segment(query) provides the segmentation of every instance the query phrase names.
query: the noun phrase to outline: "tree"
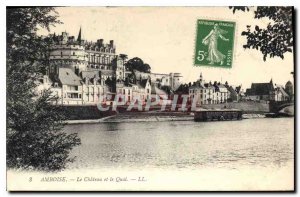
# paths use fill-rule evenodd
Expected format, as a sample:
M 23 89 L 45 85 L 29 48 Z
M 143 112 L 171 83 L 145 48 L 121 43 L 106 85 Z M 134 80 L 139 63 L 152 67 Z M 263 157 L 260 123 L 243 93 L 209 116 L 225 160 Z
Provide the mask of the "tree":
M 116 92 L 116 84 L 117 80 L 115 76 L 111 77 L 113 78 L 108 77 L 105 81 L 105 84 L 109 86 L 112 92 Z
M 72 162 L 75 158 L 70 158 L 69 154 L 73 147 L 80 144 L 80 140 L 76 134 L 67 134 L 61 131 L 66 116 L 63 112 L 62 108 L 51 104 L 51 102 L 56 100 L 49 90 L 45 90 L 41 96 L 37 96 L 36 89 L 38 80 L 48 68 L 48 52 L 49 40 L 37 35 L 38 28 L 46 28 L 48 31 L 51 26 L 61 22 L 57 20 L 57 14 L 53 8 L 47 7 L 34 7 L 30 8 L 7 8 L 7 57 L 6 61 L 7 67 L 7 136 L 7 166 L 11 168 L 33 169 L 49 171 L 64 169 L 68 162 Z
M 181 84 L 175 92 L 175 94 L 189 94 L 189 87 L 191 86 L 191 82 L 188 84 Z
M 126 78 L 127 83 L 129 83 L 136 84 L 136 80 L 137 82 L 136 77 L 136 76 L 134 72 L 133 71 L 129 74 L 128 75 Z
M 241 35 L 247 37 L 247 43 L 242 46 L 246 49 L 253 49 L 260 50 L 263 55 L 264 62 L 268 56 L 271 58 L 277 56 L 283 59 L 286 52 L 292 52 L 293 46 L 293 26 L 292 22 L 293 12 L 293 7 L 282 7 L 266 6 L 261 7 L 257 7 L 256 11 L 254 11 L 254 19 L 260 19 L 266 17 L 273 21 L 269 23 L 266 28 L 262 28 L 256 25 L 253 30 L 250 25 L 247 25 L 247 30 L 242 32 Z M 234 13 L 238 10 L 243 11 L 249 11 L 249 8 L 244 6 L 240 6 L 236 7 L 229 7 Z
M 170 95 L 172 91 L 171 92 L 171 87 L 169 86 L 161 86 L 161 88 L 159 89 L 161 89 L 167 93 L 169 95 Z
M 145 64 L 142 59 L 138 58 L 139 57 L 135 57 L 131 59 L 126 62 L 125 66 L 127 69 L 127 70 L 131 71 L 136 70 L 142 72 L 149 73 L 151 72 L 151 68 L 149 64 Z

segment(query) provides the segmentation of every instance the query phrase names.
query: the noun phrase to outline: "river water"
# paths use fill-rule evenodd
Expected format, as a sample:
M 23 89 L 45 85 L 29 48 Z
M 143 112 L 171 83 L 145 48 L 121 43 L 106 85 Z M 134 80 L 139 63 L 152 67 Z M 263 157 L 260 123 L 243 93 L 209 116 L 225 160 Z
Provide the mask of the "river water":
M 72 150 L 71 156 L 76 156 L 76 161 L 68 165 L 68 169 L 79 169 L 124 168 L 145 169 L 149 168 L 166 169 L 186 169 L 213 168 L 232 169 L 245 168 L 253 166 L 258 167 L 273 167 L 278 168 L 294 161 L 294 118 L 262 118 L 260 119 L 247 119 L 240 121 L 208 122 L 179 121 L 169 122 L 145 122 L 123 123 L 110 123 L 88 124 L 68 125 L 64 128 L 64 132 L 71 133 L 77 132 L 81 140 L 82 144 Z

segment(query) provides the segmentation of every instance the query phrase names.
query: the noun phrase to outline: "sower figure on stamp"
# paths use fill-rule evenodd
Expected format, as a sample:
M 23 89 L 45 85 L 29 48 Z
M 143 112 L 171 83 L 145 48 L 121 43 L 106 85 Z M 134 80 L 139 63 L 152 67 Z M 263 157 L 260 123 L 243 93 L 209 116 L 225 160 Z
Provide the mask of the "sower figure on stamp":
M 220 63 L 222 66 L 224 61 L 223 61 L 226 56 L 219 51 L 218 51 L 217 47 L 217 43 L 219 36 L 222 40 L 226 41 L 230 41 L 221 34 L 225 34 L 228 32 L 219 28 L 218 24 L 215 24 L 213 29 L 210 32 L 202 41 L 202 42 L 204 45 L 208 45 L 208 55 L 207 60 L 211 62 L 208 64 Z

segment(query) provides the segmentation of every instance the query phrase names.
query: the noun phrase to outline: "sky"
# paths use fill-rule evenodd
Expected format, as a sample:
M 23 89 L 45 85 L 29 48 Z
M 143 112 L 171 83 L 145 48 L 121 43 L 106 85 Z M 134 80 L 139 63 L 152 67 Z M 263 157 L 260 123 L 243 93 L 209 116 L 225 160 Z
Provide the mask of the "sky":
M 228 81 L 229 84 L 236 85 L 241 85 L 244 90 L 250 87 L 252 82 L 269 82 L 272 77 L 274 83 L 284 85 L 289 80 L 293 82 L 293 76 L 290 74 L 293 69 L 293 53 L 286 53 L 283 60 L 280 58 L 269 58 L 264 63 L 262 54 L 256 50 L 245 50 L 242 45 L 246 43 L 246 38 L 240 34 L 245 30 L 247 25 L 265 27 L 270 21 L 267 19 L 254 19 L 254 10 L 257 8 L 251 8 L 249 12 L 236 12 L 235 14 L 227 7 L 61 7 L 56 9 L 59 14 L 59 18 L 64 24 L 51 28 L 51 33 L 61 34 L 62 31 L 66 31 L 77 37 L 80 27 L 82 28 L 82 35 L 85 40 L 92 41 L 103 38 L 108 44 L 109 40 L 114 40 L 117 54 L 123 53 L 128 55 L 129 59 L 134 57 L 138 57 L 151 66 L 152 72 L 159 73 L 163 73 L 178 72 L 182 74 L 182 80 L 184 83 L 196 81 L 201 73 L 206 81 L 220 81 L 224 83 Z M 194 66 L 193 62 L 196 36 L 196 23 L 197 19 L 205 19 L 231 21 L 236 22 L 235 43 L 234 50 L 233 65 L 231 69 L 199 66 Z M 40 31 L 41 34 L 48 34 L 48 32 Z

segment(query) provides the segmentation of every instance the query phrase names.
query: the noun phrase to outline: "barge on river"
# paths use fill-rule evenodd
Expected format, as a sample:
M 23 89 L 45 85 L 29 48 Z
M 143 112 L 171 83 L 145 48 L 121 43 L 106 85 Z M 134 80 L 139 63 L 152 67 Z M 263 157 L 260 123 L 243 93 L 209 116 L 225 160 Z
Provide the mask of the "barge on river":
M 194 113 L 194 121 L 217 121 L 234 120 L 242 120 L 242 111 L 237 109 L 218 109 L 206 110 L 202 109 L 204 110 L 196 111 Z

